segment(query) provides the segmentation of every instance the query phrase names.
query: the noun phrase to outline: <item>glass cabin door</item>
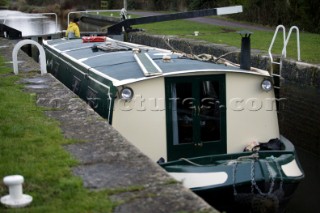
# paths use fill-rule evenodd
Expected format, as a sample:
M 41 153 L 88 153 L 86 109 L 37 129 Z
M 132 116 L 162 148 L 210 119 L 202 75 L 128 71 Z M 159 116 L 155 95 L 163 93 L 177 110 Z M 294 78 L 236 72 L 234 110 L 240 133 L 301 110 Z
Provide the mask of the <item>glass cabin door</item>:
M 166 100 L 167 132 L 167 146 L 168 160 L 173 160 L 185 157 L 194 157 L 215 154 L 222 154 L 226 153 L 226 122 L 225 99 L 225 75 L 213 75 L 215 76 L 179 77 L 166 78 Z

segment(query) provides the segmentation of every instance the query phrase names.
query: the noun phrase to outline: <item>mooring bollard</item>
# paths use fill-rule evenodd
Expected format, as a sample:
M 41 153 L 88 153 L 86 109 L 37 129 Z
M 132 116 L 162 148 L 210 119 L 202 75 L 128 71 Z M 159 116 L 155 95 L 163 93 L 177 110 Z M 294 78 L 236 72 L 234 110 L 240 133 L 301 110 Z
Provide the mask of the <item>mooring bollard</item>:
M 1 197 L 1 203 L 8 207 L 15 208 L 20 208 L 29 205 L 32 201 L 32 197 L 23 193 L 22 185 L 24 181 L 24 180 L 23 176 L 19 175 L 13 175 L 9 176 L 5 176 L 3 180 L 4 184 L 8 186 L 9 190 L 9 195 L 8 195 Z

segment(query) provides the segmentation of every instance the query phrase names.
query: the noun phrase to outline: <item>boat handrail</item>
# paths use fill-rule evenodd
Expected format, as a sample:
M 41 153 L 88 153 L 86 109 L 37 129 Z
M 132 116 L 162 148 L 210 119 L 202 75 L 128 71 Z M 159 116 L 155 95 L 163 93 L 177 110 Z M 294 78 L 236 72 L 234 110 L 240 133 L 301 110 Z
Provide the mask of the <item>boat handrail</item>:
M 134 49 L 133 51 L 134 57 L 140 68 L 143 72 L 143 73 L 146 77 L 150 76 L 159 75 L 163 74 L 161 69 L 153 60 L 148 54 L 148 53 L 144 51 L 140 52 L 142 51 L 139 49 Z
M 200 167 L 205 165 L 198 164 L 186 158 L 180 158 L 179 160 L 185 161 L 191 164 L 192 165 Z
M 254 153 L 250 155 L 246 155 L 238 157 L 236 160 L 237 161 L 248 159 L 258 159 L 259 157 L 259 153 L 258 152 L 254 152 Z

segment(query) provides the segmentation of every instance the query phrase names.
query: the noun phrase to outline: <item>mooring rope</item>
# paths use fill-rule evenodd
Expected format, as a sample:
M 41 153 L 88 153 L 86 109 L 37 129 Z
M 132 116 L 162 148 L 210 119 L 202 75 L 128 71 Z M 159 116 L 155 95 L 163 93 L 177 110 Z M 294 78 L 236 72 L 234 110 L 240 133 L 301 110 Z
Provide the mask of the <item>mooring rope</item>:
M 224 59 L 224 57 L 229 55 L 231 54 L 238 53 L 241 51 L 236 51 L 228 52 L 219 56 L 220 57 L 216 57 L 210 54 L 203 53 L 198 55 L 194 54 L 192 49 L 190 43 L 184 40 L 184 41 L 187 45 L 190 51 L 190 54 L 188 54 L 182 51 L 175 49 L 170 43 L 170 38 L 166 38 L 164 35 L 163 39 L 164 43 L 170 48 L 173 53 L 175 52 L 178 53 L 182 54 L 183 56 L 188 58 L 197 60 L 202 61 L 210 61 L 214 63 L 219 63 L 227 65 L 235 66 L 237 65 Z M 221 60 L 221 62 L 218 61 Z
M 191 161 L 185 158 L 181 158 L 179 159 L 187 162 L 195 166 L 204 166 L 199 164 L 198 164 Z

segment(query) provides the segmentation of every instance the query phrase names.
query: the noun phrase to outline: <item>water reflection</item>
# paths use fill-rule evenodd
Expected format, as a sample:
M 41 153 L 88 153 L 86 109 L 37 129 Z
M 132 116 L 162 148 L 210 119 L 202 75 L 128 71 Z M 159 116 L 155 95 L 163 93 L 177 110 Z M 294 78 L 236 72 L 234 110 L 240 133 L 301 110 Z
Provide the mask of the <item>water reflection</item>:
M 67 27 L 67 20 L 56 18 L 54 14 L 45 14 L 47 15 L 39 14 L 33 14 L 25 13 L 18 11 L 5 10 L 1 10 L 0 17 L 0 23 L 6 24 L 6 25 L 16 29 L 22 32 L 22 36 L 26 37 L 27 36 L 47 34 L 51 34 L 65 30 Z M 100 27 L 95 26 L 80 22 L 80 32 L 99 32 L 101 31 Z
M 35 14 L 30 14 L 17 11 L 3 10 L 1 12 L 0 19 L 2 23 L 6 24 L 6 25 L 19 30 L 22 32 L 22 36 L 26 36 L 46 34 L 50 34 L 58 32 L 61 30 L 60 24 L 57 22 L 55 17 L 53 14 L 49 15 Z

